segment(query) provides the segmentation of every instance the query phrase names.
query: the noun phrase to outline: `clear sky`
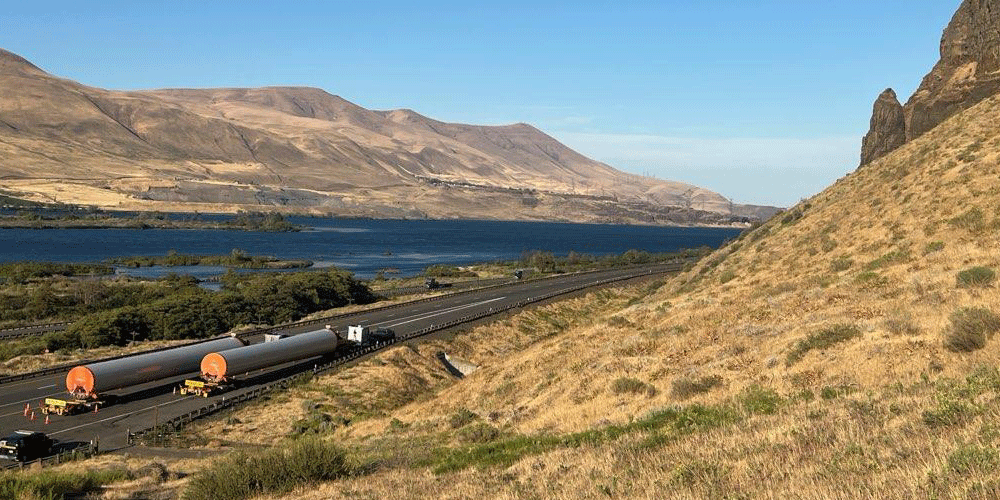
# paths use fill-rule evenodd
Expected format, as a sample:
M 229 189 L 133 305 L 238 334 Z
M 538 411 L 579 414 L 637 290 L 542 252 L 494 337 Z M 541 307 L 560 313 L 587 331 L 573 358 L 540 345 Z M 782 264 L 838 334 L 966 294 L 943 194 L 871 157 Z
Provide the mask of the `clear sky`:
M 435 1 L 177 1 L 69 2 L 50 1 L 10 2 L 0 12 L 0 47 L 20 54 L 51 73 L 95 86 L 117 89 L 285 85 L 316 86 L 372 109 L 411 108 L 436 119 L 481 124 L 530 123 L 587 155 L 627 171 L 693 183 L 717 191 L 739 202 L 786 205 L 815 193 L 857 166 L 861 141 L 876 94 L 891 85 L 905 101 L 937 59 L 940 35 L 960 0 L 716 1 Z

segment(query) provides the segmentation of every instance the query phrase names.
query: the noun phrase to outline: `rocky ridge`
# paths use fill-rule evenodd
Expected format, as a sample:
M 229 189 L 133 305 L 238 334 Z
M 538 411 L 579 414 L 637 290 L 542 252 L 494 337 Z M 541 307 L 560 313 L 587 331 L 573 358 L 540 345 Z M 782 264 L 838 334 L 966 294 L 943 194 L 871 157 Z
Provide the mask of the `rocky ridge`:
M 861 165 L 868 164 L 905 143 L 914 140 L 955 114 L 969 108 L 1000 91 L 1000 0 L 964 0 L 943 33 L 940 48 L 940 59 L 903 108 L 904 123 L 902 130 L 891 103 L 884 92 L 876 101 L 870 131 L 863 143 Z M 899 134 L 905 135 L 905 142 L 899 142 Z

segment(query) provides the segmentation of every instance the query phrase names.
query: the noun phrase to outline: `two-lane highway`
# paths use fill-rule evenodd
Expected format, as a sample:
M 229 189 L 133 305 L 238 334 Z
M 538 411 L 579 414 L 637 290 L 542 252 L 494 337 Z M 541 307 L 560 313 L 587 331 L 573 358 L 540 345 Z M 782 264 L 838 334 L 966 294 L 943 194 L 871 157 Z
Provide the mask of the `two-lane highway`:
M 65 397 L 65 372 L 0 385 L 0 435 L 19 429 L 41 430 L 61 441 L 88 441 L 98 437 L 104 449 L 125 446 L 126 431 L 144 428 L 202 407 L 209 402 L 252 390 L 285 375 L 265 371 L 258 374 L 249 374 L 250 378 L 240 389 L 206 399 L 173 394 L 173 390 L 183 379 L 198 375 L 193 374 L 112 392 L 118 402 L 93 413 L 65 416 L 51 416 L 50 424 L 44 424 L 44 418 L 37 406 L 45 397 Z M 420 301 L 404 306 L 366 312 L 333 321 L 331 326 L 342 333 L 352 324 L 389 327 L 401 336 L 472 315 L 503 310 L 513 305 L 540 297 L 574 290 L 604 281 L 640 274 L 645 271 L 632 268 L 567 275 L 549 279 L 517 283 L 505 286 L 445 296 L 433 301 Z M 285 330 L 289 335 L 320 329 L 322 325 L 308 325 Z M 678 265 L 662 265 L 649 268 L 662 273 L 677 271 Z M 26 402 L 36 411 L 34 422 L 23 415 Z M 299 364 L 309 367 L 317 358 Z M 251 342 L 261 341 L 251 338 Z

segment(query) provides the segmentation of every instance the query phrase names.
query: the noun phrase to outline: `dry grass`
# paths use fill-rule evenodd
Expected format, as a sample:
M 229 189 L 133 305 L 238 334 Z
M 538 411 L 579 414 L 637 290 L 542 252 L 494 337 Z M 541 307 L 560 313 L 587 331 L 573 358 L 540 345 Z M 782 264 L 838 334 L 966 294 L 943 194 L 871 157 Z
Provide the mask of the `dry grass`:
M 292 397 L 315 400 L 357 416 L 331 435 L 363 456 L 379 455 L 373 474 L 296 492 L 283 498 L 796 498 L 800 499 L 997 498 L 1000 488 L 995 472 L 1000 454 L 1000 377 L 992 367 L 1000 366 L 1000 344 L 988 331 L 975 351 L 948 349 L 948 334 L 956 330 L 955 311 L 1000 310 L 1000 291 L 995 287 L 960 287 L 955 275 L 976 266 L 999 268 L 1000 188 L 1000 98 L 993 98 L 954 118 L 888 156 L 852 174 L 656 290 L 602 291 L 524 314 L 446 342 L 397 349 L 309 385 Z M 463 408 L 524 447 L 504 465 L 433 474 L 437 451 L 467 450 L 448 420 Z M 721 427 L 686 433 L 629 432 L 609 438 L 602 429 L 621 428 L 656 409 L 674 406 L 686 396 L 685 404 L 720 405 L 738 409 L 742 417 Z M 482 366 L 460 382 L 447 377 L 430 357 L 441 349 Z M 666 390 L 677 380 L 710 375 L 720 376 L 726 383 L 692 395 Z M 612 390 L 615 380 L 638 379 L 656 389 L 650 397 Z M 279 435 L 297 415 L 272 416 Z M 558 439 L 595 433 L 606 437 L 598 440 Z M 964 154 L 972 143 L 984 145 L 973 156 Z M 290 411 L 304 414 L 300 404 L 288 403 Z M 532 435 L 546 446 L 530 446 Z M 203 432 L 219 432 L 215 423 Z

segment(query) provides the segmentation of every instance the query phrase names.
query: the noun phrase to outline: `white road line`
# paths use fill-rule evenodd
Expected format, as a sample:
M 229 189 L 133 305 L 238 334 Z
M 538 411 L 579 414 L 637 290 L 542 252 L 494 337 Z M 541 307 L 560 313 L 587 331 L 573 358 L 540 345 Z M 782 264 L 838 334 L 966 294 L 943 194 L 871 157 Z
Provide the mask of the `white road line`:
M 414 316 L 409 320 L 387 325 L 389 327 L 394 327 L 433 317 L 442 315 L 457 311 L 474 307 L 497 301 L 503 300 L 507 297 L 501 297 L 493 299 L 487 300 L 477 303 L 454 307 L 430 313 L 426 313 Z
M 50 385 L 39 387 L 37 388 L 40 389 L 45 389 L 49 388 L 56 387 L 56 384 L 50 384 Z
M 58 396 L 63 393 L 54 393 L 49 395 L 38 396 L 23 400 L 15 402 L 7 403 L 0 406 L 1 407 L 16 405 L 37 400 L 41 400 L 49 397 Z
M 154 409 L 155 408 L 172 404 L 196 397 L 194 395 L 190 395 L 181 398 L 134 411 L 129 413 L 117 415 L 93 422 L 49 433 L 50 436 L 67 432 L 89 426 L 105 422 L 106 421 L 116 419 L 124 419 L 142 412 Z
M 14 387 L 22 385 L 26 385 L 36 383 L 40 380 L 37 379 L 57 374 L 51 374 L 49 375 L 45 375 L 38 377 L 34 377 L 21 381 L 8 383 L 0 385 L 0 386 L 5 387 Z M 69 369 L 66 370 L 68 373 Z

